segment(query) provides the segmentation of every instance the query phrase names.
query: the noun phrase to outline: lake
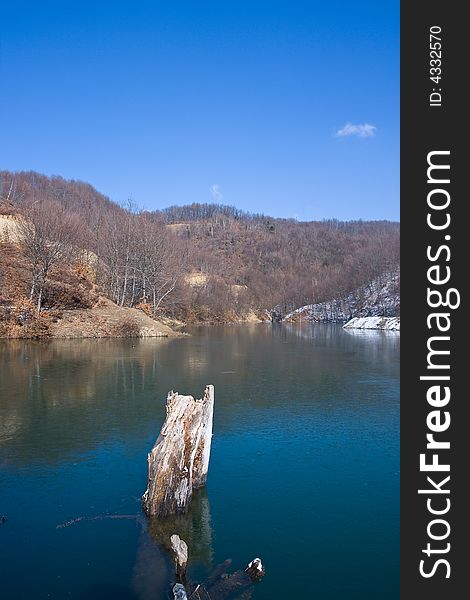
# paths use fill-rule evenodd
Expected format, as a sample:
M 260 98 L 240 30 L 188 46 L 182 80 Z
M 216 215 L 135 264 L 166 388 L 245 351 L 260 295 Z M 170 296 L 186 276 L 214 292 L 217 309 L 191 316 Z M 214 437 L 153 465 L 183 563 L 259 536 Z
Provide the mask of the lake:
M 190 577 L 199 581 L 226 558 L 233 558 L 232 571 L 243 567 L 256 556 L 262 557 L 267 576 L 255 589 L 253 600 L 287 600 L 294 598 L 330 600 L 399 599 L 399 333 L 344 330 L 338 325 L 281 325 L 263 324 L 192 328 L 190 338 L 134 340 L 0 341 L 0 514 L 7 518 L 0 526 L 0 597 L 7 599 L 160 600 L 168 597 L 172 567 L 162 546 L 176 527 L 183 531 L 190 547 Z M 195 496 L 190 514 L 173 522 L 152 522 L 149 529 L 139 500 L 147 484 L 147 456 L 164 421 L 166 396 L 169 389 L 200 397 L 207 383 L 215 385 L 214 432 L 207 488 Z

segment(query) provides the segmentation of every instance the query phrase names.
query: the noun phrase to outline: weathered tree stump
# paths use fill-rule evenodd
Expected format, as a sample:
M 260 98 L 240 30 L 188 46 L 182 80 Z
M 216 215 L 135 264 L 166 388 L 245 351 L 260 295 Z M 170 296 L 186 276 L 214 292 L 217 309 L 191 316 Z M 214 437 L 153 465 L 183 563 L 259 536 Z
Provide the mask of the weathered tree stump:
M 185 589 L 183 585 L 179 583 L 176 583 L 173 587 L 172 592 L 173 590 L 174 600 L 188 600 L 188 597 Z
M 166 409 L 167 415 L 159 436 L 148 457 L 148 487 L 142 498 L 143 508 L 148 515 L 162 517 L 186 512 L 191 501 L 193 489 L 201 487 L 206 483 L 210 454 L 214 401 L 214 386 L 207 385 L 202 399 L 196 400 L 191 396 L 184 396 L 172 391 L 168 394 Z
M 185 541 L 180 538 L 177 534 L 173 534 L 170 538 L 171 546 L 174 554 L 175 564 L 175 571 L 178 578 L 182 581 L 185 579 L 188 559 L 188 547 Z
M 263 578 L 265 574 L 265 570 L 260 558 L 256 558 L 249 563 L 244 572 L 248 575 L 253 582 L 258 582 Z

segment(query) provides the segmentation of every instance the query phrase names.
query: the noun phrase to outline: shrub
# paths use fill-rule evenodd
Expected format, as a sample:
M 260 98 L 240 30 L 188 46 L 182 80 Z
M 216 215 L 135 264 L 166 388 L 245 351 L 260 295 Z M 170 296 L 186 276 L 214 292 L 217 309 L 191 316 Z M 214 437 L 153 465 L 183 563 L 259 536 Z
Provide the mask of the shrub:
M 34 303 L 27 299 L 22 297 L 15 306 L 2 307 L 6 310 L 1 311 L 0 326 L 0 337 L 23 339 L 42 339 L 50 337 L 50 325 L 51 319 L 49 315 L 41 313 L 37 316 Z
M 75 286 L 70 284 L 56 281 L 48 281 L 45 286 L 42 305 L 45 308 L 78 309 L 84 309 L 91 308 L 95 303 L 95 295 L 91 290 L 87 289 L 81 284 Z
M 130 318 L 126 318 L 120 322 L 115 325 L 114 335 L 117 337 L 121 337 L 130 338 L 140 337 L 140 327 L 138 323 L 134 320 Z

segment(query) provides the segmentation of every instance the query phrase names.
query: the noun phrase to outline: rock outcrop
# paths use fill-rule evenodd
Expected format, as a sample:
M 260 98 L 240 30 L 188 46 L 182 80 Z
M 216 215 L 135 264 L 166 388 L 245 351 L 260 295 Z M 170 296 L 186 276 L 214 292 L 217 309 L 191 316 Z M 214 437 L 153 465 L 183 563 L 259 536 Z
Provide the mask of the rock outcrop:
M 321 303 L 303 306 L 283 317 L 282 321 L 295 322 L 303 319 L 315 322 L 346 322 L 355 317 L 397 317 L 400 313 L 400 273 L 398 269 L 397 271 L 385 273 L 371 282 L 341 298 L 334 299 Z

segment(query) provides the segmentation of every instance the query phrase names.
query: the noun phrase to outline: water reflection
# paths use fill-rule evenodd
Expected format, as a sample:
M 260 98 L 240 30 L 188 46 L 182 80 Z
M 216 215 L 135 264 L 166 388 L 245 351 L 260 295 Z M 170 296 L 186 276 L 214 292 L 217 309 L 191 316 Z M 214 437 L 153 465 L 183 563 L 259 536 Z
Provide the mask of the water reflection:
M 302 414 L 306 402 L 290 402 L 297 396 L 309 397 L 321 406 L 324 391 L 337 397 L 335 408 L 340 411 L 344 387 L 359 380 L 383 379 L 384 374 L 397 375 L 399 335 L 392 332 L 353 333 L 338 326 L 318 325 L 263 325 L 194 329 L 194 337 L 172 340 L 79 340 L 44 343 L 13 341 L 0 343 L 0 464 L 61 461 L 75 455 L 88 453 L 101 445 L 121 438 L 141 440 L 149 446 L 154 440 L 163 420 L 166 395 L 170 389 L 199 396 L 208 382 L 215 385 L 217 407 L 215 418 L 216 431 L 234 426 L 234 418 L 245 418 L 238 409 L 242 401 L 257 409 L 289 406 L 289 410 Z
M 299 597 L 313 587 L 322 599 L 378 597 L 388 600 L 398 597 L 399 336 L 390 332 L 358 336 L 333 325 L 264 325 L 196 328 L 192 337 L 169 340 L 89 340 L 55 341 L 45 344 L 24 341 L 0 343 L 0 512 L 9 518 L 1 528 L 0 560 L 5 598 L 39 598 L 165 598 L 173 568 L 163 547 L 172 533 L 177 533 L 190 544 L 193 581 L 204 581 L 212 564 L 231 558 L 236 569 L 259 554 L 268 565 L 268 575 L 254 593 L 256 599 Z M 208 382 L 215 385 L 214 437 L 207 489 L 211 506 L 204 491 L 195 497 L 190 514 L 167 524 L 151 522 L 147 534 L 129 520 L 86 521 L 60 530 L 56 526 L 80 516 L 140 514 L 140 498 L 148 480 L 146 458 L 164 421 L 166 396 L 169 389 L 200 396 Z M 286 583 L 285 563 L 295 561 L 297 568 Z M 312 539 L 321 551 L 311 560 Z M 28 564 L 30 578 L 24 578 L 23 565 Z M 357 539 L 361 539 L 361 554 L 357 554 Z
M 111 430 L 138 430 L 144 415 L 135 410 L 137 403 L 153 400 L 159 373 L 159 357 L 168 339 L 127 341 L 123 340 L 80 340 L 39 343 L 19 341 L 3 342 L 0 347 L 0 457 L 4 462 L 55 461 L 65 459 L 72 454 L 88 452 L 100 444 Z M 159 413 L 164 397 L 154 408 Z M 5 450 L 7 442 L 10 446 L 10 453 Z M 11 442 L 16 445 L 12 453 Z
M 149 518 L 149 533 L 156 542 L 170 551 L 170 536 L 177 533 L 188 545 L 191 562 L 201 565 L 208 569 L 212 566 L 213 557 L 212 540 L 212 532 L 209 501 L 206 488 L 194 492 L 190 508 L 187 514 L 171 516 L 163 519 Z
M 377 337 L 386 336 L 391 340 L 399 341 L 400 337 L 400 331 L 392 330 L 365 329 L 353 328 L 347 328 L 343 330 L 349 335 L 357 336 L 371 339 L 372 340 L 377 340 Z
M 135 598 L 139 600 L 154 600 L 157 598 L 165 598 L 169 597 L 168 592 L 173 575 L 173 571 L 169 557 L 154 541 L 145 530 L 140 534 L 136 559 L 136 563 L 133 570 L 131 588 L 135 594 Z
M 153 517 L 148 520 L 148 528 L 143 531 L 140 538 L 136 564 L 134 568 L 133 579 L 133 588 L 140 600 L 155 600 L 157 589 L 162 593 L 169 589 L 169 584 L 174 578 L 174 572 L 170 540 L 171 535 L 176 534 L 187 543 L 189 558 L 188 574 L 190 579 L 197 579 L 202 573 L 206 574 L 212 569 L 213 561 L 212 530 L 209 501 L 206 488 L 195 491 L 188 513 L 158 519 Z

